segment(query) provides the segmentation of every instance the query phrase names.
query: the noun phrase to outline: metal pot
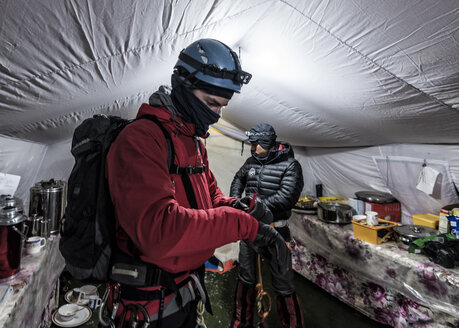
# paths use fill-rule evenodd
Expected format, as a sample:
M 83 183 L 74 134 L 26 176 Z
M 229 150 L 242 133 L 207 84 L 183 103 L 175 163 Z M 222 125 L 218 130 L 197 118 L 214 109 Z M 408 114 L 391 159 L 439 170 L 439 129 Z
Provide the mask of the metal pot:
M 59 234 L 59 225 L 64 215 L 66 203 L 66 183 L 65 181 L 50 179 L 52 180 L 37 182 L 34 186 L 30 188 L 30 193 L 29 216 L 33 217 L 34 215 L 43 217 L 42 222 L 46 223 L 47 228 L 45 232 L 40 226 L 40 235 L 47 237 L 47 233 L 54 234 Z
M 433 235 L 438 234 L 438 230 L 423 226 L 419 225 L 401 225 L 393 228 L 395 235 L 396 241 L 408 245 L 417 239 L 427 237 Z
M 23 240 L 26 234 L 26 227 L 24 223 L 26 216 L 22 214 L 22 208 L 19 208 L 11 206 L 0 207 L 0 282 L 12 279 L 20 271 L 21 253 L 23 244 Z
M 323 221 L 328 223 L 343 224 L 347 224 L 352 222 L 352 218 L 357 212 L 350 206 L 345 204 L 337 203 L 322 203 L 318 202 L 317 207 L 318 211 L 317 211 L 319 219 Z

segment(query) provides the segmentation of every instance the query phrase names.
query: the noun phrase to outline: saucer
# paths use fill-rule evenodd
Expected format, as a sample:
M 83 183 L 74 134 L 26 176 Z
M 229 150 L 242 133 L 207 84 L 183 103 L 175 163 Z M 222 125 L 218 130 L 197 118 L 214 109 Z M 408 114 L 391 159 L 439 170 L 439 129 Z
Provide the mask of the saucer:
M 74 303 L 78 305 L 86 305 L 89 303 L 89 299 L 85 298 L 79 300 L 81 301 L 72 300 L 72 298 L 73 290 L 69 290 L 64 296 L 65 301 L 66 301 L 69 303 Z M 97 296 L 97 293 L 96 294 Z
M 53 323 L 60 327 L 76 327 L 81 325 L 87 322 L 91 318 L 92 312 L 88 307 L 84 307 L 84 308 L 78 311 L 72 319 L 66 321 L 62 320 L 57 310 L 53 315 L 52 318 Z

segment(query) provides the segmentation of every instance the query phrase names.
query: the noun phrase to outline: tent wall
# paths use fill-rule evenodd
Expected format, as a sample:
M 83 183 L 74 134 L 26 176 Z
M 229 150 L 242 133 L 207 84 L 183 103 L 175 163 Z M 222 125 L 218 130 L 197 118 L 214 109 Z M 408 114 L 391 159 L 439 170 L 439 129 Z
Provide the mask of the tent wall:
M 441 207 L 448 204 L 459 202 L 455 188 L 459 183 L 459 145 L 440 145 L 394 144 L 381 146 L 348 148 L 328 148 L 294 147 L 296 157 L 302 165 L 305 184 L 303 194 L 315 195 L 315 185 L 321 183 L 324 188 L 324 195 L 338 195 L 346 198 L 353 197 L 355 192 L 361 190 L 375 190 L 389 192 L 402 202 L 403 222 L 411 223 L 411 214 L 425 212 L 438 213 Z M 0 172 L 22 176 L 16 195 L 27 204 L 29 197 L 29 189 L 35 182 L 48 179 L 67 180 L 74 163 L 73 158 L 70 153 L 70 140 L 47 146 L 42 144 L 22 141 L 3 137 L 0 141 Z M 210 166 L 222 191 L 228 195 L 233 177 L 236 172 L 250 155 L 250 145 L 245 144 L 242 155 L 242 142 L 212 129 L 209 137 L 205 140 Z M 415 188 L 417 177 L 425 160 L 428 165 L 440 170 L 444 167 L 445 174 L 442 174 L 441 193 L 434 195 L 427 195 Z M 394 159 L 398 163 L 405 158 L 403 166 L 394 167 Z M 398 173 L 402 168 L 409 173 Z
M 29 189 L 36 181 L 46 154 L 48 146 L 39 143 L 29 142 L 12 138 L 4 137 L 0 137 L 0 172 L 8 174 L 17 175 L 21 177 L 18 188 L 15 195 L 23 200 L 26 213 L 28 208 Z
M 438 213 L 441 207 L 445 205 L 458 202 L 455 186 L 459 184 L 459 145 L 430 145 L 394 144 L 381 146 L 350 148 L 312 148 L 296 147 L 296 155 L 303 167 L 305 182 L 303 193 L 315 195 L 315 185 L 321 183 L 324 188 L 324 195 L 333 195 L 345 197 L 354 197 L 354 192 L 362 190 L 374 190 L 392 193 L 402 204 L 403 223 L 411 223 L 411 215 L 417 213 Z M 445 172 L 442 176 L 440 183 L 443 192 L 430 196 L 415 188 L 419 172 L 421 171 L 424 160 L 430 166 L 438 170 L 444 168 Z M 403 164 L 394 166 L 394 159 Z M 381 169 L 381 162 L 390 164 Z M 400 172 L 403 168 L 406 172 Z

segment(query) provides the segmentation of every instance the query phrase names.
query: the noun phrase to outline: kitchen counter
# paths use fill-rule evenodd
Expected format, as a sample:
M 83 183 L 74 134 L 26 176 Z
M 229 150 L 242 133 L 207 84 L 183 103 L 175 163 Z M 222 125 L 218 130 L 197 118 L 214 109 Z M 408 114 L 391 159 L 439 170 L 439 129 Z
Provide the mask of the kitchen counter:
M 408 253 L 407 246 L 391 242 L 375 245 L 360 240 L 354 237 L 352 224 L 340 225 L 322 222 L 316 216 L 294 212 L 290 219 L 290 228 L 294 240 L 292 244 L 293 264 L 295 271 L 302 275 L 344 302 L 377 321 L 395 327 L 459 327 L 459 268 L 447 269 L 430 261 L 426 256 Z
M 7 300 L 0 303 L 0 327 L 28 328 L 35 327 L 49 327 L 51 324 L 51 315 L 53 310 L 57 307 L 58 299 L 58 285 L 59 277 L 65 265 L 64 260 L 59 251 L 59 238 L 55 236 L 48 238 L 46 246 L 40 253 L 32 255 L 26 255 L 24 251 L 21 263 L 21 269 L 14 279 L 1 283 L 11 285 L 13 290 L 12 294 Z

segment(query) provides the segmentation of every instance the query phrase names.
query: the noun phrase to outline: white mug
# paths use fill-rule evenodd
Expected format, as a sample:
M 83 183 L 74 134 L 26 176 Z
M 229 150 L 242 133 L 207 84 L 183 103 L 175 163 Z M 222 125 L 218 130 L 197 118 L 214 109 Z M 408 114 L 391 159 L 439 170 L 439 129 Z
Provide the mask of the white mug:
M 368 225 L 372 225 L 374 226 L 379 224 L 378 217 L 378 213 L 373 211 L 367 211 L 366 213 L 367 219 L 367 223 Z
M 80 288 L 74 288 L 72 292 L 72 297 L 71 295 L 72 302 L 77 303 L 77 304 L 83 301 L 86 297 L 86 293 Z
M 37 236 L 33 236 L 35 237 L 30 237 L 25 241 L 25 245 L 27 254 L 35 254 L 40 252 L 42 248 L 46 245 L 46 238 L 41 237 Z
M 101 298 L 100 298 L 96 295 L 92 295 L 87 299 L 89 299 L 88 306 L 93 310 L 97 309 L 101 304 Z

